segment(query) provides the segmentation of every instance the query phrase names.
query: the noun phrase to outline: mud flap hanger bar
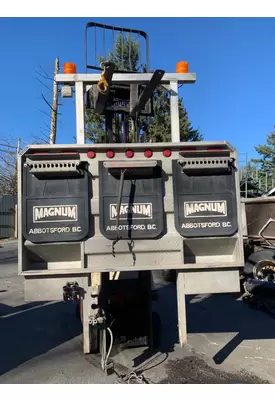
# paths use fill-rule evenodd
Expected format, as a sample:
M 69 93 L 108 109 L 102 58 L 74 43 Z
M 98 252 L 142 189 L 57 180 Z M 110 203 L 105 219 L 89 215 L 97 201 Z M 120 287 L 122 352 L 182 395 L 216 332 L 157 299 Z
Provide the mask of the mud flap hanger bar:
M 104 167 L 108 169 L 129 169 L 148 168 L 153 168 L 157 166 L 158 164 L 156 160 L 150 160 L 146 161 L 140 160 L 142 161 L 105 161 L 103 164 Z

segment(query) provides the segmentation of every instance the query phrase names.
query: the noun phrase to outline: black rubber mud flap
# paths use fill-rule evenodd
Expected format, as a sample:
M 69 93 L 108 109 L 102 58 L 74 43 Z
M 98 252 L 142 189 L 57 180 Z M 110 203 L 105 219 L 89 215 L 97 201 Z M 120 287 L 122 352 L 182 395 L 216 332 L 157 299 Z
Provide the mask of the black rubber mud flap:
M 25 165 L 23 173 L 23 181 L 22 228 L 24 238 L 34 243 L 45 243 L 62 242 L 81 241 L 89 234 L 89 191 L 89 187 L 88 172 L 84 169 L 78 174 L 74 176 L 68 177 L 68 175 L 62 176 L 57 176 L 49 171 L 48 173 L 39 175 L 35 174 Z
M 187 238 L 208 237 L 218 237 L 231 236 L 236 233 L 238 229 L 235 178 L 235 172 L 234 167 L 209 169 L 203 167 L 184 171 L 176 159 L 172 161 L 175 216 L 175 226 L 177 230 L 182 236 Z
M 138 239 L 156 239 L 165 233 L 166 226 L 165 222 L 164 213 L 162 168 L 158 165 L 152 168 L 135 168 L 126 169 L 120 208 L 119 223 L 119 236 L 121 240 Z M 99 184 L 100 212 L 100 230 L 103 236 L 114 241 L 117 237 L 116 220 L 117 222 L 117 208 L 121 169 L 109 169 L 104 166 L 103 162 L 99 162 Z

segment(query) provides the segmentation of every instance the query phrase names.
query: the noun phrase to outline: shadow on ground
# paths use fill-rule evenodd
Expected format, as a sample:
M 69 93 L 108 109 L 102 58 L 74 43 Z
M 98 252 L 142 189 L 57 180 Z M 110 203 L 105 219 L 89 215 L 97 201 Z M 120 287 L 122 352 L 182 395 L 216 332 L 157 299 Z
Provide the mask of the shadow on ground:
M 81 333 L 81 325 L 75 314 L 75 306 L 71 304 L 61 303 L 29 303 L 19 307 L 10 307 L 0 303 L 0 339 L 0 375 L 4 374 L 9 371 L 17 367 L 21 364 L 50 350 L 68 341 L 77 336 Z
M 134 360 L 134 367 L 137 372 L 142 373 L 153 369 L 167 360 L 165 367 L 167 377 L 157 383 L 184 384 L 188 383 L 243 384 L 257 384 L 270 383 L 244 371 L 230 373 L 210 366 L 202 359 L 191 352 L 183 358 L 169 360 L 169 353 L 173 353 L 178 342 L 176 293 L 175 286 L 171 285 L 164 285 L 158 289 L 158 299 L 154 304 L 153 309 L 160 315 L 162 328 L 161 342 L 155 350 L 147 349 Z M 217 352 L 214 358 L 215 364 L 221 364 L 238 346 L 244 340 L 275 338 L 275 320 L 262 312 L 249 308 L 247 304 L 239 300 L 240 294 L 224 294 L 208 296 L 187 296 L 187 321 L 188 333 L 225 333 L 236 332 L 235 338 Z
M 81 325 L 75 314 L 75 305 L 61 302 L 59 303 L 30 303 L 17 307 L 10 307 L 0 303 L 0 376 L 31 359 L 43 354 L 81 334 Z M 239 295 L 215 295 L 203 298 L 189 296 L 187 301 L 188 333 L 236 332 L 236 336 L 224 347 L 218 350 L 214 358 L 215 364 L 221 364 L 240 344 L 243 340 L 264 339 L 275 339 L 275 320 L 262 312 L 250 309 L 246 303 L 236 300 Z M 175 351 L 175 346 L 178 342 L 176 292 L 173 284 L 159 287 L 158 292 L 158 300 L 154 303 L 153 308 L 159 315 L 161 319 L 161 337 L 155 351 L 146 350 L 133 361 L 135 369 L 143 363 L 143 371 L 153 368 L 166 360 L 171 352 Z M 168 361 L 167 366 L 168 376 L 174 376 L 174 381 L 170 383 L 231 383 L 252 383 L 249 377 L 237 380 L 235 375 L 226 376 L 220 371 L 215 382 L 210 381 L 216 369 L 209 370 L 205 382 L 201 382 L 203 374 L 198 372 L 206 369 L 203 361 L 193 356 L 192 358 L 175 361 Z M 161 357 L 157 356 L 155 361 L 149 366 L 144 366 L 145 362 L 161 352 Z M 181 376 L 183 380 L 179 382 L 179 377 L 174 370 L 174 366 L 182 369 Z M 190 373 L 188 382 L 186 382 L 188 369 Z M 251 380 L 255 383 L 260 383 L 255 381 L 256 377 Z M 79 346 L 79 352 L 83 351 Z
M 213 359 L 216 364 L 222 364 L 231 353 L 245 340 L 252 340 L 275 339 L 275 318 L 261 311 L 250 308 L 247 303 L 240 300 L 240 293 L 236 294 L 220 294 L 208 296 L 187 296 L 187 326 L 188 334 L 195 333 L 236 333 L 235 337 L 231 340 L 222 348 L 218 352 Z M 172 344 L 178 342 L 177 321 L 177 314 L 176 293 L 175 286 L 171 284 L 160 289 L 159 294 L 159 301 L 155 304 L 155 308 L 161 317 L 163 329 L 163 342 L 167 344 L 167 348 L 171 348 Z
M 6 246 L 0 246 L 1 251 L 0 252 L 0 265 L 5 265 L 13 263 L 17 263 L 18 256 L 17 253 L 17 249 L 16 244 L 12 244 L 14 245 Z

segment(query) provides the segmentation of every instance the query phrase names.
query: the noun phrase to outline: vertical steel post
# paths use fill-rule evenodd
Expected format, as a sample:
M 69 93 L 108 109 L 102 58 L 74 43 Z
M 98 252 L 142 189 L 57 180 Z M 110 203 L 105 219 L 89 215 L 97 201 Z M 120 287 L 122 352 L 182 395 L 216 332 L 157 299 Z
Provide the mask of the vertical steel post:
M 84 101 L 84 83 L 81 81 L 77 81 L 79 82 L 75 82 L 76 110 L 76 138 L 77 144 L 85 144 L 85 122 Z
M 180 141 L 179 120 L 179 114 L 178 93 L 178 82 L 176 81 L 170 81 L 170 107 L 171 127 L 171 141 L 174 143 L 179 143 Z
M 245 182 L 245 198 L 247 198 L 248 192 L 248 157 L 247 153 L 245 153 L 246 155 L 246 167 Z
M 186 309 L 186 305 L 185 282 L 185 274 L 182 272 L 177 272 L 177 299 L 178 321 L 178 327 L 179 337 L 181 348 L 187 343 L 187 332 Z M 170 81 L 170 105 L 171 127 L 171 139 L 172 143 L 179 143 L 180 141 L 179 113 L 178 90 L 178 81 Z

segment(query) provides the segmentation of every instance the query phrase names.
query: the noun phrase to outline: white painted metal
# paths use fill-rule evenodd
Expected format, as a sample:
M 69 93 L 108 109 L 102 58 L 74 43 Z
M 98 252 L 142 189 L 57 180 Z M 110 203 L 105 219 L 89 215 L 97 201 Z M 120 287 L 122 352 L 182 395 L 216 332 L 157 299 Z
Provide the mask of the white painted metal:
M 208 147 L 225 147 L 225 149 L 234 152 L 237 150 L 232 146 L 232 144 L 226 141 L 201 141 L 196 143 L 192 142 L 187 142 L 181 143 L 180 149 L 181 148 L 188 150 L 188 147 L 194 148 L 194 146 L 200 150 L 206 149 Z M 75 146 L 71 144 L 62 144 L 60 145 L 56 144 L 55 147 L 56 152 L 66 149 L 68 150 L 74 148 L 74 151 L 85 152 L 90 148 L 95 148 L 96 151 L 100 150 L 106 152 L 106 143 L 98 143 L 100 144 L 90 145 L 87 144 L 83 146 L 79 145 Z M 155 151 L 157 150 L 161 151 L 174 145 L 170 141 L 164 143 L 150 143 L 150 148 Z M 42 149 L 46 151 L 50 150 L 53 146 L 45 144 L 37 145 L 28 145 L 24 150 L 24 154 L 27 150 L 36 149 Z M 129 143 L 124 144 L 122 143 L 113 143 L 111 148 L 115 151 L 120 149 L 124 150 L 129 148 Z M 138 143 L 131 143 L 131 148 L 142 151 L 149 146 L 148 144 Z M 269 202 L 273 200 L 271 199 L 260 198 L 261 203 L 263 201 Z M 172 150 L 177 151 L 179 147 L 174 146 Z M 246 199 L 245 203 L 246 202 L 254 199 Z M 139 156 L 137 152 L 136 157 Z M 125 157 L 122 158 L 125 159 Z
M 186 307 L 186 302 L 185 281 L 185 276 L 186 274 L 182 272 L 178 272 L 177 277 L 177 298 L 178 320 L 178 327 L 179 339 L 181 347 L 182 347 L 187 344 L 187 328 Z
M 75 84 L 76 105 L 76 131 L 77 143 L 80 144 L 85 144 L 85 122 L 84 101 L 84 86 L 83 82 L 79 81 Z
M 82 82 L 92 84 L 98 82 L 102 74 L 58 74 L 56 77 L 56 81 L 61 84 L 66 83 L 73 84 L 77 82 Z M 154 74 L 148 73 L 147 74 L 141 73 L 135 73 L 129 74 L 127 73 L 123 74 L 115 73 L 112 78 L 112 82 L 116 83 L 125 84 L 130 83 L 143 84 L 149 82 L 153 75 Z M 161 81 L 162 84 L 170 84 L 171 80 L 177 82 L 181 84 L 195 83 L 196 79 L 196 73 L 165 73 Z
M 76 107 L 76 130 L 77 144 L 85 144 L 85 125 L 84 102 L 84 95 L 91 87 L 91 85 L 97 83 L 102 75 L 98 74 L 58 74 L 56 77 L 56 81 L 60 84 L 75 85 Z M 173 143 L 180 143 L 179 121 L 178 98 L 178 84 L 194 83 L 196 80 L 196 74 L 190 73 L 184 74 L 170 73 L 164 75 L 161 83 L 166 85 L 171 94 L 170 103 L 171 127 L 171 138 Z M 112 78 L 112 82 L 117 83 L 135 83 L 140 84 L 149 82 L 153 74 L 142 74 L 139 73 L 135 74 L 114 74 Z
M 176 81 L 171 81 L 170 84 L 170 108 L 171 128 L 171 139 L 172 143 L 179 143 L 180 141 L 179 117 L 178 98 L 178 82 Z

